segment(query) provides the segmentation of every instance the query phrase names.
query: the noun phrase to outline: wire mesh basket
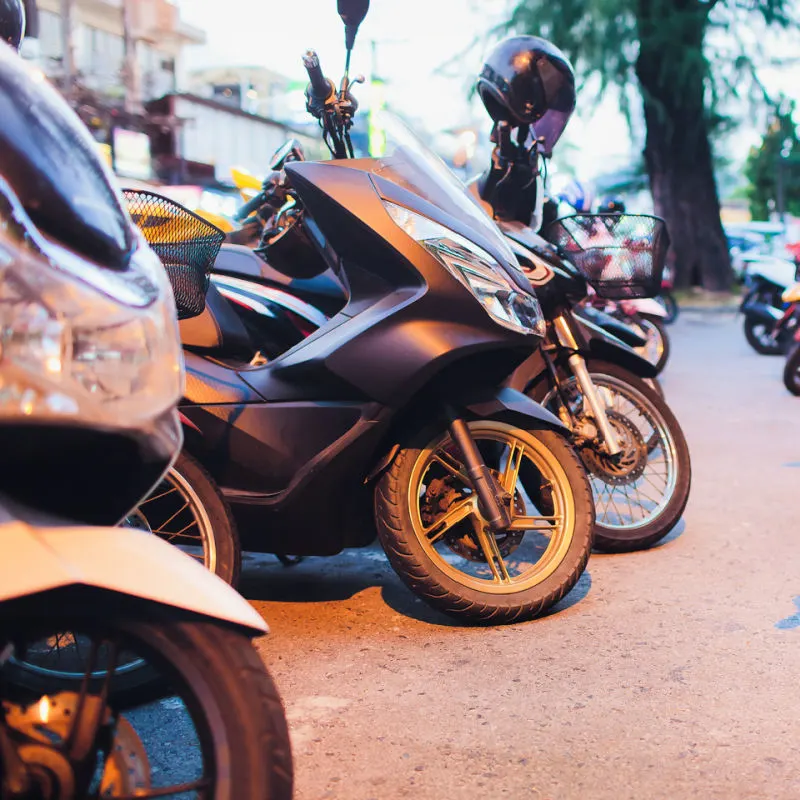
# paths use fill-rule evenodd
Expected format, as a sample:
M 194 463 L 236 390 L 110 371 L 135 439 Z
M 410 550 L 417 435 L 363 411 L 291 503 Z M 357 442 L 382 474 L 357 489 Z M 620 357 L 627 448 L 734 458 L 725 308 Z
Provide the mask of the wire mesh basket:
M 145 190 L 123 190 L 131 217 L 163 264 L 173 289 L 179 319 L 188 319 L 204 312 L 210 272 L 225 238 L 224 232 L 184 207 L 165 197 Z
M 647 215 L 617 214 L 579 214 L 555 220 L 545 231 L 545 237 L 559 248 L 560 253 L 574 265 L 599 296 L 609 299 L 652 297 L 659 294 L 669 241 L 665 223 L 662 219 Z

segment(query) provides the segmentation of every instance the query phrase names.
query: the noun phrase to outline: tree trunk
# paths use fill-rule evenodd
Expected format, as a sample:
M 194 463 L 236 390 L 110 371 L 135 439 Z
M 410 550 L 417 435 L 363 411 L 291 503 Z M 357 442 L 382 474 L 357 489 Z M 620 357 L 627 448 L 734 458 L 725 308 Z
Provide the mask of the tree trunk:
M 703 38 L 707 19 L 705 10 L 692 0 L 639 0 L 640 49 L 636 65 L 643 100 L 646 129 L 645 159 L 656 213 L 665 219 L 671 240 L 674 278 L 677 287 L 700 285 L 707 290 L 721 291 L 730 289 L 733 278 L 727 242 L 720 219 L 720 206 L 714 174 L 705 108 L 705 82 L 707 66 L 702 54 Z M 663 33 L 666 26 L 674 33 L 665 45 Z

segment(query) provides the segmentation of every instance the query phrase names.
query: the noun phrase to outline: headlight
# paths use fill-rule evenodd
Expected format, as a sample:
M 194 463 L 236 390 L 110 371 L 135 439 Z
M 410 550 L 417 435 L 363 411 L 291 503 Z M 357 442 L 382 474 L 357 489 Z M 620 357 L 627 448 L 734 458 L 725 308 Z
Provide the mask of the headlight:
M 143 243 L 136 252 L 128 276 L 159 298 L 145 307 L 120 303 L 121 283 L 115 274 L 108 285 L 102 266 L 77 274 L 72 264 L 65 267 L 53 260 L 54 252 L 44 253 L 17 239 L 0 238 L 0 418 L 69 419 L 102 427 L 132 427 L 155 418 L 179 401 L 183 389 L 182 358 L 169 283 L 157 257 Z M 100 273 L 100 280 L 88 282 L 91 273 Z
M 534 295 L 521 292 L 504 276 L 501 266 L 493 256 L 466 238 L 424 216 L 388 201 L 382 202 L 394 222 L 438 259 L 443 266 L 467 288 L 496 322 L 518 333 L 544 336 L 545 324 L 539 304 Z

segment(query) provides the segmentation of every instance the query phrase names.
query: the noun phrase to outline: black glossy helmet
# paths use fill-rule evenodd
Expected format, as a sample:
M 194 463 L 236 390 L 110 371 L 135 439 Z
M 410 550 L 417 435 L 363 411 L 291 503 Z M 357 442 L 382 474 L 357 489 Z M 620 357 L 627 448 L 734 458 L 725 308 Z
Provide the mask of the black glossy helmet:
M 25 12 L 22 0 L 0 0 L 0 39 L 13 47 L 13 48 L 18 49 L 22 40 L 25 29 Z
M 477 90 L 489 114 L 495 122 L 505 121 L 513 126 L 531 125 L 540 143 L 540 150 L 549 157 L 574 110 L 576 101 L 575 78 L 573 68 L 563 52 L 547 40 L 532 36 L 516 36 L 504 40 L 495 46 L 487 57 L 477 82 Z

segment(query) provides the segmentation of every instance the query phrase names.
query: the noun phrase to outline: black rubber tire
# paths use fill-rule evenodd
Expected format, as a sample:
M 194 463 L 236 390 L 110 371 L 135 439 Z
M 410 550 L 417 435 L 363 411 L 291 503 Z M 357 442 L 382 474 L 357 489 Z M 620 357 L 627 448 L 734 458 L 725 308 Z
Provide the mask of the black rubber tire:
M 670 339 L 663 320 L 659 317 L 646 314 L 639 314 L 640 318 L 651 324 L 657 329 L 663 340 L 663 350 L 656 364 L 654 366 L 659 374 L 665 367 L 670 355 Z
M 187 707 L 195 718 L 204 720 L 214 740 L 213 757 L 217 767 L 215 785 L 209 796 L 231 800 L 288 800 L 292 797 L 293 771 L 290 740 L 284 710 L 276 688 L 249 638 L 244 634 L 211 622 L 147 622 L 122 618 L 105 627 L 129 635 L 146 646 L 166 666 L 191 688 L 193 698 Z M 78 628 L 80 623 L 64 615 L 63 629 Z M 52 691 L 52 684 L 45 684 L 38 691 Z M 113 706 L 117 697 L 115 692 L 111 701 Z M 91 624 L 98 626 L 96 617 Z
M 667 315 L 664 319 L 664 322 L 669 325 L 674 323 L 677 319 L 679 315 L 679 307 L 673 294 L 669 291 L 665 291 L 655 298 L 664 308 Z
M 650 547 L 665 537 L 680 520 L 688 501 L 691 484 L 691 462 L 688 444 L 678 421 L 663 398 L 638 376 L 618 365 L 600 361 L 588 361 L 587 366 L 590 376 L 607 375 L 624 382 L 643 396 L 668 427 L 675 443 L 677 476 L 675 489 L 672 498 L 660 516 L 646 525 L 628 532 L 603 526 L 599 521 L 595 523 L 594 548 L 607 553 L 632 552 Z M 546 382 L 540 382 L 529 395 L 540 403 L 551 389 Z
M 377 485 L 375 495 L 375 517 L 379 539 L 393 568 L 404 583 L 420 598 L 433 607 L 470 624 L 496 625 L 532 619 L 540 615 L 565 596 L 574 586 L 585 569 L 591 550 L 595 515 L 590 486 L 582 463 L 572 447 L 564 437 L 551 431 L 529 431 L 521 432 L 535 438 L 552 452 L 564 470 L 575 507 L 575 531 L 567 552 L 555 571 L 538 585 L 514 594 L 500 595 L 483 592 L 461 584 L 440 570 L 425 551 L 414 533 L 406 496 L 413 466 L 420 454 L 436 433 L 428 429 L 409 442 L 408 446 L 400 451 Z
M 209 520 L 214 542 L 215 556 L 214 574 L 235 588 L 238 584 L 242 562 L 240 541 L 236 524 L 229 506 L 214 481 L 196 459 L 183 450 L 171 470 L 186 481 L 197 496 L 198 500 Z
M 797 396 L 800 396 L 800 342 L 792 342 L 789 348 L 783 374 L 783 381 L 788 391 Z
M 755 331 L 757 327 L 765 326 L 762 320 L 751 315 L 745 314 L 744 323 L 744 331 L 745 337 L 749 345 L 758 353 L 762 355 L 781 355 L 783 352 L 783 347 L 781 343 L 777 341 L 767 345 L 761 341 Z

